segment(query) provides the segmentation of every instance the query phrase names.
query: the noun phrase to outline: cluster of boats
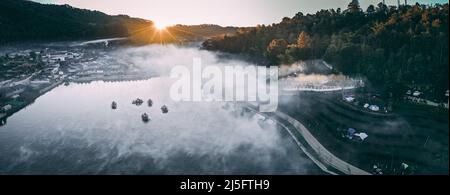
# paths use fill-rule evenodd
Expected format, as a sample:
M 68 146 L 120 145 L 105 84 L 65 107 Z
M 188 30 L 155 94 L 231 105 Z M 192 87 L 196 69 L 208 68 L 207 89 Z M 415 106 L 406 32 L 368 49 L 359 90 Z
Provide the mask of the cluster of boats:
M 142 99 L 138 98 L 137 99 L 132 101 L 132 104 L 137 105 L 135 106 L 139 106 L 142 105 L 144 101 Z
M 144 102 L 142 99 L 138 98 L 137 99 L 132 101 L 132 105 L 133 104 L 137 106 L 141 106 Z M 151 107 L 153 106 L 153 102 L 150 98 L 147 102 L 148 106 Z
M 137 99 L 132 101 L 132 105 L 133 104 L 137 106 L 141 106 L 144 102 L 142 99 L 138 98 Z M 141 115 L 142 120 L 145 122 L 149 122 L 150 120 L 149 114 L 145 113 Z M 163 114 L 167 114 L 169 111 L 168 107 L 165 105 L 164 104 L 161 108 L 161 110 Z M 113 101 L 111 105 L 111 107 L 114 111 L 115 110 L 119 107 L 118 106 L 117 102 Z M 150 98 L 147 102 L 147 104 L 149 107 L 153 107 L 153 102 Z

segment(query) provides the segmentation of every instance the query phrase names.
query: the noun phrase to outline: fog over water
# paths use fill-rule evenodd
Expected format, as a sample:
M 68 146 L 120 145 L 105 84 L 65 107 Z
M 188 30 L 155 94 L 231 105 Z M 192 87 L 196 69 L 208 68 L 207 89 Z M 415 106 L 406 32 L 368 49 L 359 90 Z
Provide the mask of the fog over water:
M 95 62 L 120 64 L 149 74 L 158 76 L 147 80 L 131 81 L 76 83 L 72 82 L 67 85 L 61 85 L 40 97 L 32 104 L 7 119 L 7 125 L 0 127 L 0 174 L 322 174 L 316 166 L 306 157 L 287 133 L 277 125 L 261 120 L 252 113 L 241 114 L 241 108 L 235 108 L 231 103 L 229 109 L 224 102 L 173 102 L 169 96 L 169 88 L 175 80 L 168 77 L 171 67 L 178 65 L 191 66 L 193 57 L 200 57 L 204 64 L 221 66 L 228 65 L 249 65 L 239 60 L 227 60 L 219 59 L 216 54 L 192 48 L 181 48 L 174 46 L 145 46 L 147 47 L 117 49 L 108 52 L 107 57 L 101 57 Z M 146 103 L 138 107 L 130 103 L 137 98 L 145 100 L 151 98 L 155 104 L 149 108 Z M 145 112 L 151 117 L 150 123 L 143 123 L 140 115 Z M 161 105 L 168 105 L 169 114 L 161 114 Z M 117 101 L 118 110 L 111 110 L 111 101 Z

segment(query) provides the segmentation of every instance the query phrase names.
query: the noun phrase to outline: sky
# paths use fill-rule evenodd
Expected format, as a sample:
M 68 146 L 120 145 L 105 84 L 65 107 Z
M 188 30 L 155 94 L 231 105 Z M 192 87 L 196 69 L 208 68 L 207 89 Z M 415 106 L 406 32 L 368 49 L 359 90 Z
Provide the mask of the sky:
M 258 24 L 270 24 L 280 22 L 283 17 L 293 17 L 297 12 L 310 13 L 314 13 L 320 9 L 345 8 L 351 0 L 33 0 L 41 3 L 64 4 L 68 4 L 75 7 L 101 11 L 111 15 L 123 14 L 151 20 L 160 26 L 166 26 L 176 24 L 185 24 L 189 25 L 198 24 L 218 24 L 224 26 L 255 26 Z M 417 2 L 426 4 L 439 3 L 448 3 L 448 0 L 408 0 L 409 5 Z M 371 4 L 375 5 L 383 0 L 360 0 L 361 5 L 364 9 Z M 386 0 L 386 4 L 396 5 L 398 0 Z

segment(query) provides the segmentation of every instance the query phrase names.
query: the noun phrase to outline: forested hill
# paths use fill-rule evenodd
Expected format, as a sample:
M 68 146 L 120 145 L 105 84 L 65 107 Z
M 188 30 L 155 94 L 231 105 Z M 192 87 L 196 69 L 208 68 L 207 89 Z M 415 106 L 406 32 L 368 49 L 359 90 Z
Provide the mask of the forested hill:
M 26 41 L 30 40 L 34 41 L 39 40 L 63 40 L 117 37 L 127 36 L 133 31 L 153 24 L 151 21 L 129 17 L 124 15 L 115 16 L 111 16 L 100 12 L 74 8 L 68 5 L 52 5 L 42 4 L 24 0 L 0 0 L 0 42 Z
M 90 39 L 118 37 L 131 37 L 132 42 L 138 44 L 161 43 L 181 43 L 193 41 L 202 41 L 210 37 L 227 34 L 234 34 L 238 28 L 230 27 L 224 27 L 208 24 L 186 26 L 188 25 L 176 25 L 167 29 L 162 31 L 155 29 L 152 21 L 121 15 L 113 16 L 105 14 L 101 12 L 75 8 L 68 5 L 54 5 L 44 4 L 23 0 L 0 0 L 0 43 L 11 42 L 72 40 L 81 39 L 85 40 Z
M 207 49 L 242 54 L 269 64 L 287 64 L 300 60 L 323 58 L 334 65 L 337 70 L 350 75 L 364 75 L 374 84 L 388 92 L 400 97 L 406 87 L 419 87 L 432 93 L 437 97 L 445 98 L 443 95 L 448 88 L 449 60 L 449 25 L 448 21 L 449 13 L 449 5 L 436 5 L 431 7 L 417 4 L 397 7 L 387 6 L 381 3 L 363 10 L 357 0 L 353 0 L 345 10 L 336 9 L 322 10 L 314 14 L 297 13 L 293 18 L 283 18 L 281 23 L 265 26 L 261 26 L 239 33 L 235 36 L 227 36 L 210 39 L 203 43 L 203 47 Z

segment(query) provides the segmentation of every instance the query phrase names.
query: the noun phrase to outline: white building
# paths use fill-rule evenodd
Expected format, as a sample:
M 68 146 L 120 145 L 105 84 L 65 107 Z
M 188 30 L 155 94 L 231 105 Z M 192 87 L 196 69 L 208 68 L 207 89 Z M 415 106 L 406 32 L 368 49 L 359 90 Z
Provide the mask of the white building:
M 370 105 L 369 108 L 371 110 L 377 112 L 380 110 L 379 106 L 375 105 Z
M 5 112 L 13 108 L 12 107 L 12 106 L 8 104 L 8 105 L 3 106 L 1 109 L 1 110 Z
M 359 137 L 363 142 L 367 137 L 368 139 L 368 135 L 365 133 L 357 133 L 353 135 L 357 137 Z
M 365 105 L 364 103 L 364 108 L 369 108 L 370 105 L 367 103 Z
M 354 97 L 348 96 L 343 99 L 346 99 L 344 100 L 348 102 L 352 102 L 356 99 Z

